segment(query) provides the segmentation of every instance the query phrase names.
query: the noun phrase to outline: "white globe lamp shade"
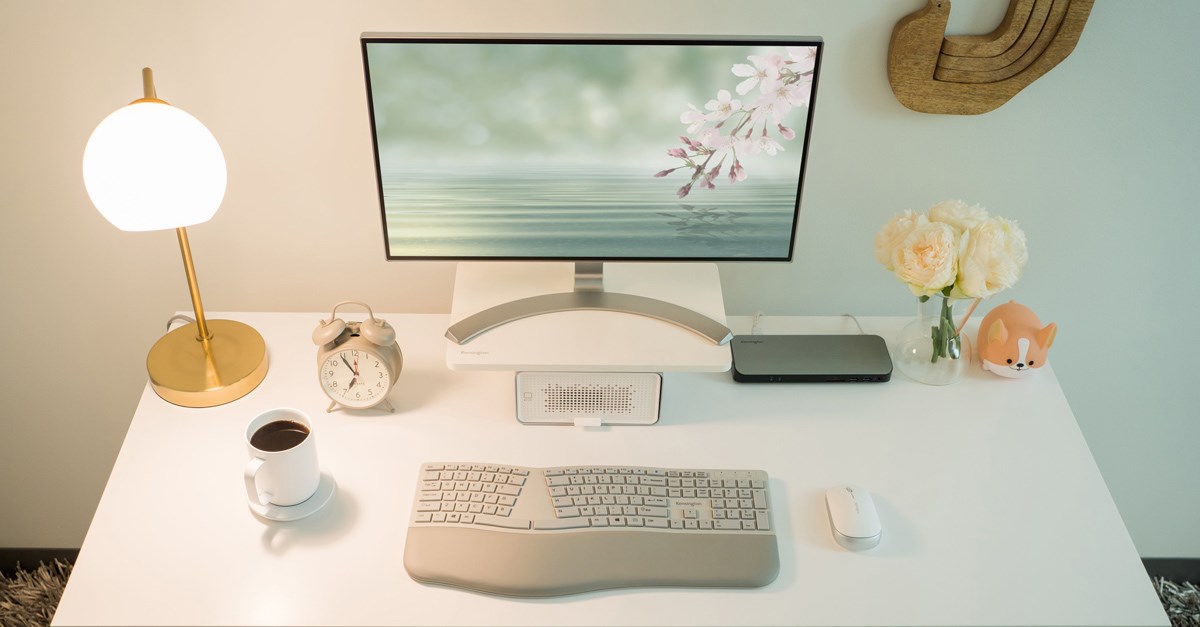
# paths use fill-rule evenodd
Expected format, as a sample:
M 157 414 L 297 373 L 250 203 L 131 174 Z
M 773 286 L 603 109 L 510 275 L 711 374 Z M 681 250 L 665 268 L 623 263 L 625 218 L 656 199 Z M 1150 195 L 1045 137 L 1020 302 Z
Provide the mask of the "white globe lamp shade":
M 185 227 L 208 221 L 220 206 L 226 188 L 227 173 L 222 151 L 213 135 L 199 120 L 184 111 L 160 101 L 141 101 L 118 109 L 103 120 L 92 133 L 84 150 L 83 165 L 84 183 L 92 202 L 104 217 L 119 229 L 126 231 L 145 231 Z

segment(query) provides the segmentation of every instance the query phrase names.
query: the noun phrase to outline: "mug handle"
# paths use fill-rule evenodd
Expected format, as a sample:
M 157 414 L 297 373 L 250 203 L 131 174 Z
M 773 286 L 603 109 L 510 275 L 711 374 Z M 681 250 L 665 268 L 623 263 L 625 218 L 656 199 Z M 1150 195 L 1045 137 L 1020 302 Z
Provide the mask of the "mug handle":
M 247 494 L 249 500 L 264 506 L 269 504 L 273 496 L 270 492 L 260 491 L 257 489 L 256 478 L 257 473 L 267 461 L 258 457 L 254 457 L 249 462 L 245 470 L 244 476 Z

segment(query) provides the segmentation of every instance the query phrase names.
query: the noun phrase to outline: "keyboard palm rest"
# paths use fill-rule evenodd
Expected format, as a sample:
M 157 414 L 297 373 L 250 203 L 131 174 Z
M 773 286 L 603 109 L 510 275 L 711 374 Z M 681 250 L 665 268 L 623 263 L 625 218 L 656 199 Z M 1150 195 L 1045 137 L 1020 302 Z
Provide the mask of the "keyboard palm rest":
M 432 463 L 423 465 L 404 553 L 404 565 L 413 580 L 511 596 L 532 597 L 563 595 L 601 589 L 644 586 L 759 587 L 776 579 L 779 567 L 777 543 L 768 506 L 766 472 L 745 470 L 689 470 L 642 467 L 587 467 L 535 468 L 484 464 Z

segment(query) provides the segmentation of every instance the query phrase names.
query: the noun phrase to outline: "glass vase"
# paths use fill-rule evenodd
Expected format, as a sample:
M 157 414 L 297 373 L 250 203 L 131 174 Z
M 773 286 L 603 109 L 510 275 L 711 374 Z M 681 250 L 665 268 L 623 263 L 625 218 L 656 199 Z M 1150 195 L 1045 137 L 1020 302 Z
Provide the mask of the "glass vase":
M 965 332 L 959 332 L 962 314 L 968 307 L 972 299 L 956 299 L 936 294 L 924 300 L 918 299 L 917 319 L 902 328 L 895 345 L 893 357 L 896 366 L 909 377 L 919 382 L 931 385 L 947 385 L 959 380 L 971 362 L 971 347 Z

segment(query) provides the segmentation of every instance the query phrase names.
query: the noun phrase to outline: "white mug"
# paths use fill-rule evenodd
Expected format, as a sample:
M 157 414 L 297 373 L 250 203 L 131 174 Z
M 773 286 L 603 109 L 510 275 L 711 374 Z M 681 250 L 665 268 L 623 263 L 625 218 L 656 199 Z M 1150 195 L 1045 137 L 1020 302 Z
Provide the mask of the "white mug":
M 320 481 L 320 474 L 311 419 L 301 411 L 288 408 L 277 408 L 259 414 L 246 426 L 245 439 L 251 458 L 244 472 L 247 495 L 249 500 L 260 505 L 292 506 L 304 502 L 316 492 Z

